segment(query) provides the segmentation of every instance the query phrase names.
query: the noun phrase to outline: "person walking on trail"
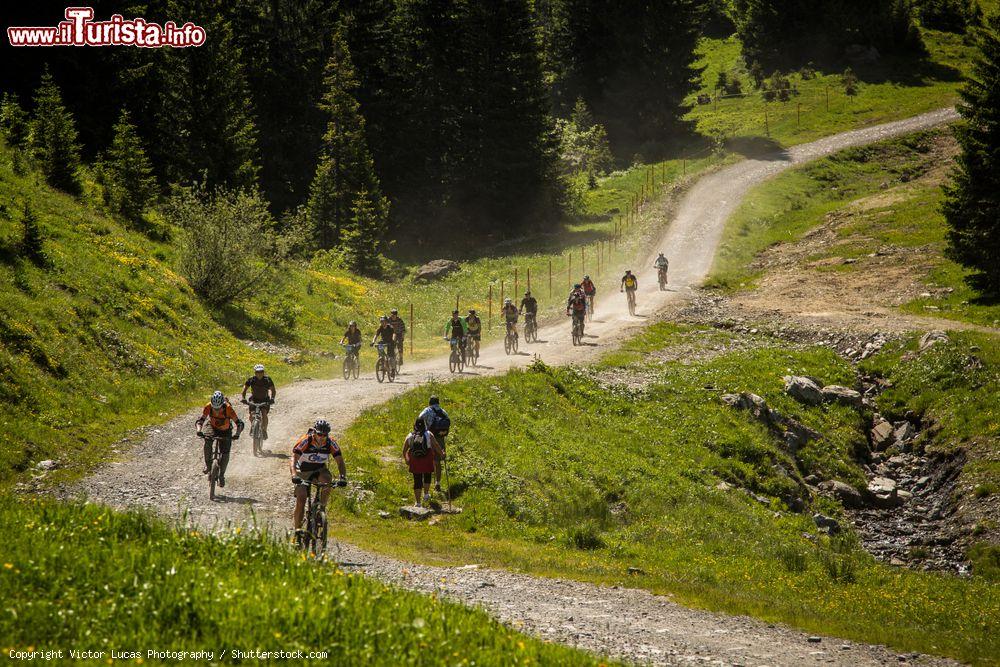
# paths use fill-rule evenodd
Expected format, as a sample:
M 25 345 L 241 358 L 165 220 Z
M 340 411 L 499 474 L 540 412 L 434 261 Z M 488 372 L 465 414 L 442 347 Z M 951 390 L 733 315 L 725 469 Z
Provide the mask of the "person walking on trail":
M 423 419 L 419 416 L 415 421 L 412 431 L 408 434 L 404 441 L 402 454 L 414 481 L 414 489 L 415 505 L 419 507 L 423 506 L 430 507 L 430 486 L 432 476 L 438 461 L 445 459 L 445 452 L 436 438 L 428 429 Z
M 346 469 L 339 444 L 330 436 L 331 428 L 329 422 L 319 418 L 303 437 L 299 439 L 293 447 L 290 468 L 296 503 L 293 514 L 293 526 L 297 534 L 300 530 L 303 518 L 306 499 L 309 493 L 308 485 L 300 482 L 315 482 L 321 484 L 333 484 L 332 475 L 328 467 L 329 459 L 334 459 L 337 463 L 339 475 L 337 486 L 346 487 Z M 330 487 L 326 486 L 320 490 L 320 503 L 325 508 L 329 497 Z
M 420 413 L 419 417 L 434 436 L 440 447 L 441 451 L 445 452 L 445 441 L 450 431 L 450 418 L 445 410 L 441 408 L 439 398 L 433 394 L 429 399 L 427 407 Z M 441 478 L 441 461 L 435 458 L 433 469 L 435 477 L 435 491 L 441 492 L 440 482 Z
M 403 355 L 404 341 L 406 330 L 406 326 L 404 321 L 399 315 L 398 309 L 394 308 L 390 312 L 388 320 L 395 333 L 395 342 L 397 350 L 397 362 L 400 367 L 402 365 Z
M 254 375 L 247 379 L 243 386 L 241 402 L 247 403 L 247 392 L 250 391 L 251 396 L 250 400 L 260 406 L 261 414 L 261 427 L 263 439 L 268 440 L 267 428 L 269 419 L 269 410 L 274 401 L 276 394 L 276 387 L 271 378 L 265 374 L 265 368 L 263 364 L 256 364 L 254 368 Z
M 225 473 L 229 463 L 232 441 L 239 438 L 241 433 L 245 426 L 224 394 L 217 390 L 212 395 L 208 404 L 204 406 L 202 414 L 196 422 L 197 430 L 197 436 L 204 439 L 204 457 L 205 467 L 202 474 L 209 474 L 212 464 L 214 439 L 219 437 L 221 457 L 218 483 L 220 487 L 225 487 Z M 237 428 L 236 434 L 232 433 L 233 423 Z

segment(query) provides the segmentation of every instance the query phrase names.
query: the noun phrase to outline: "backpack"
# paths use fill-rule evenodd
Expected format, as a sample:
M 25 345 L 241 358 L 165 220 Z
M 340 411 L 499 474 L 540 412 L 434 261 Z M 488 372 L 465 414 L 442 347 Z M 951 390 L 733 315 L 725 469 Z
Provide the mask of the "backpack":
M 427 425 L 429 430 L 438 435 L 448 435 L 450 428 L 450 419 L 446 412 L 439 406 L 431 406 L 431 410 L 434 416 L 433 421 Z
M 426 457 L 429 452 L 429 441 L 426 430 L 424 433 L 420 434 L 413 433 L 410 440 L 410 452 L 413 457 L 420 458 Z

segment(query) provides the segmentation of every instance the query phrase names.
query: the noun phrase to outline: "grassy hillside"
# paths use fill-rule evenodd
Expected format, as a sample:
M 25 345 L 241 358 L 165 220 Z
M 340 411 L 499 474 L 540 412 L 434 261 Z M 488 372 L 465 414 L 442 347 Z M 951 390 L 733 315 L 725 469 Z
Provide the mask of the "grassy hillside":
M 138 663 L 173 662 L 148 656 L 145 651 L 210 651 L 215 662 L 231 662 L 230 650 L 326 652 L 325 660 L 336 664 L 423 665 L 598 664 L 593 656 L 518 634 L 480 611 L 429 596 L 400 591 L 375 581 L 309 562 L 263 535 L 229 534 L 211 538 L 183 528 L 171 529 L 141 513 L 120 514 L 98 507 L 41 500 L 16 500 L 0 494 L 0 532 L 6 537 L 0 563 L 0 593 L 6 605 L 0 612 L 0 636 L 5 657 L 10 650 L 62 650 L 68 662 L 68 651 L 140 651 Z
M 925 285 L 927 291 L 902 305 L 903 311 L 926 316 L 948 318 L 993 327 L 1000 325 L 1000 305 L 980 299 L 964 282 L 965 269 L 945 257 L 947 225 L 940 210 L 944 195 L 941 186 L 948 178 L 947 166 L 956 148 L 947 128 L 918 134 L 864 148 L 853 149 L 788 172 L 755 189 L 730 219 L 708 285 L 731 290 L 751 286 L 764 269 L 753 262 L 762 251 L 778 243 L 793 243 L 828 220 L 836 220 L 836 242 L 812 253 L 807 259 L 816 266 L 803 271 L 863 272 L 872 270 L 868 259 L 876 253 L 900 253 Z
M 971 580 L 880 565 L 862 549 L 850 529 L 834 539 L 819 533 L 810 516 L 815 511 L 839 515 L 838 505 L 820 497 L 806 513 L 790 512 L 781 499 L 800 494 L 797 479 L 810 473 L 862 486 L 864 476 L 851 457 L 856 447 L 865 447 L 862 416 L 844 406 L 804 407 L 783 394 L 781 379 L 786 373 L 807 374 L 831 383 L 853 385 L 853 369 L 827 349 L 792 345 L 762 334 L 738 339 L 726 332 L 661 323 L 594 367 L 559 369 L 542 366 L 500 377 L 454 383 L 435 388 L 452 417 L 450 479 L 463 513 L 432 526 L 377 518 L 377 510 L 392 510 L 408 498 L 408 476 L 398 458 L 398 444 L 428 392 L 423 388 L 366 413 L 344 435 L 348 459 L 376 495 L 372 505 L 344 507 L 353 514 L 344 529 L 353 540 L 419 560 L 456 563 L 477 562 L 537 573 L 644 587 L 694 605 L 790 623 L 811 630 L 986 663 L 998 655 L 996 626 L 1000 605 L 988 567 Z M 983 415 L 967 427 L 996 445 L 995 414 L 989 399 L 1000 387 L 1000 348 L 994 339 L 976 336 L 955 343 L 963 349 L 979 344 L 984 375 L 966 379 L 957 365 L 946 371 L 948 391 L 925 393 L 917 381 L 901 383 L 897 392 L 886 397 L 888 415 L 915 404 L 923 414 L 949 424 L 934 446 L 949 448 L 965 440 L 961 417 L 978 408 Z M 719 392 L 756 391 L 783 414 L 792 415 L 824 435 L 792 458 L 764 427 L 722 403 Z M 892 376 L 921 378 L 921 368 L 942 368 L 937 356 L 922 364 L 887 355 L 873 365 Z M 946 397 L 961 396 L 961 410 Z

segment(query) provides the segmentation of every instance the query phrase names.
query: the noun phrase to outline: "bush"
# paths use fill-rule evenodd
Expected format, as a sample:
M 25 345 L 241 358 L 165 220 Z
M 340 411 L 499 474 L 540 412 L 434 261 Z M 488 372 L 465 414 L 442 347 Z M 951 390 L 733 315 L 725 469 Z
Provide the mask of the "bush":
M 924 27 L 939 30 L 957 33 L 965 33 L 971 27 L 982 23 L 983 13 L 977 0 L 923 0 L 917 7 L 918 16 Z
M 37 265 L 43 265 L 47 263 L 47 256 L 44 251 L 43 242 L 43 237 L 38 222 L 38 220 L 28 204 L 25 204 L 22 219 L 23 230 L 20 247 L 21 255 L 29 259 Z
M 17 149 L 24 149 L 27 145 L 29 133 L 29 127 L 27 114 L 20 105 L 15 95 L 6 92 L 0 100 L 0 131 L 10 147 Z
M 220 188 L 208 193 L 199 187 L 177 188 L 164 208 L 169 221 L 185 231 L 179 253 L 180 269 L 197 295 L 212 306 L 221 307 L 248 295 L 254 290 L 269 289 L 272 278 L 281 268 L 287 258 L 292 239 L 278 233 L 265 201 L 258 192 L 236 191 Z

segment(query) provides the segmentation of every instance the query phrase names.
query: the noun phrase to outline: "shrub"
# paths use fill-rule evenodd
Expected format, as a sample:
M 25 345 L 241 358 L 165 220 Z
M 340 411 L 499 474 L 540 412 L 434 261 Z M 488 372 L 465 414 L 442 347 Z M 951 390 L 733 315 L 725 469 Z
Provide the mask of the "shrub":
M 61 94 L 50 73 L 46 68 L 35 98 L 36 104 L 35 113 L 30 125 L 30 140 L 32 152 L 47 181 L 51 186 L 72 194 L 80 194 L 80 184 L 76 173 L 80 163 L 79 147 L 77 143 L 77 132 L 74 119 L 62 102 Z
M 29 259 L 36 264 L 43 265 L 47 263 L 47 256 L 44 251 L 42 233 L 38 223 L 38 219 L 27 203 L 26 203 L 23 210 L 22 223 L 23 227 L 20 247 L 21 255 Z
M 983 12 L 977 0 L 924 0 L 917 6 L 917 14 L 922 24 L 928 28 L 957 33 L 965 33 L 969 28 L 982 22 Z
M 112 143 L 100 163 L 100 171 L 105 187 L 105 202 L 113 212 L 118 213 L 130 220 L 137 221 L 143 212 L 153 201 L 157 192 L 157 186 L 152 167 L 140 140 L 135 127 L 130 121 L 128 112 L 123 109 L 118 120 L 113 129 L 114 135 Z

